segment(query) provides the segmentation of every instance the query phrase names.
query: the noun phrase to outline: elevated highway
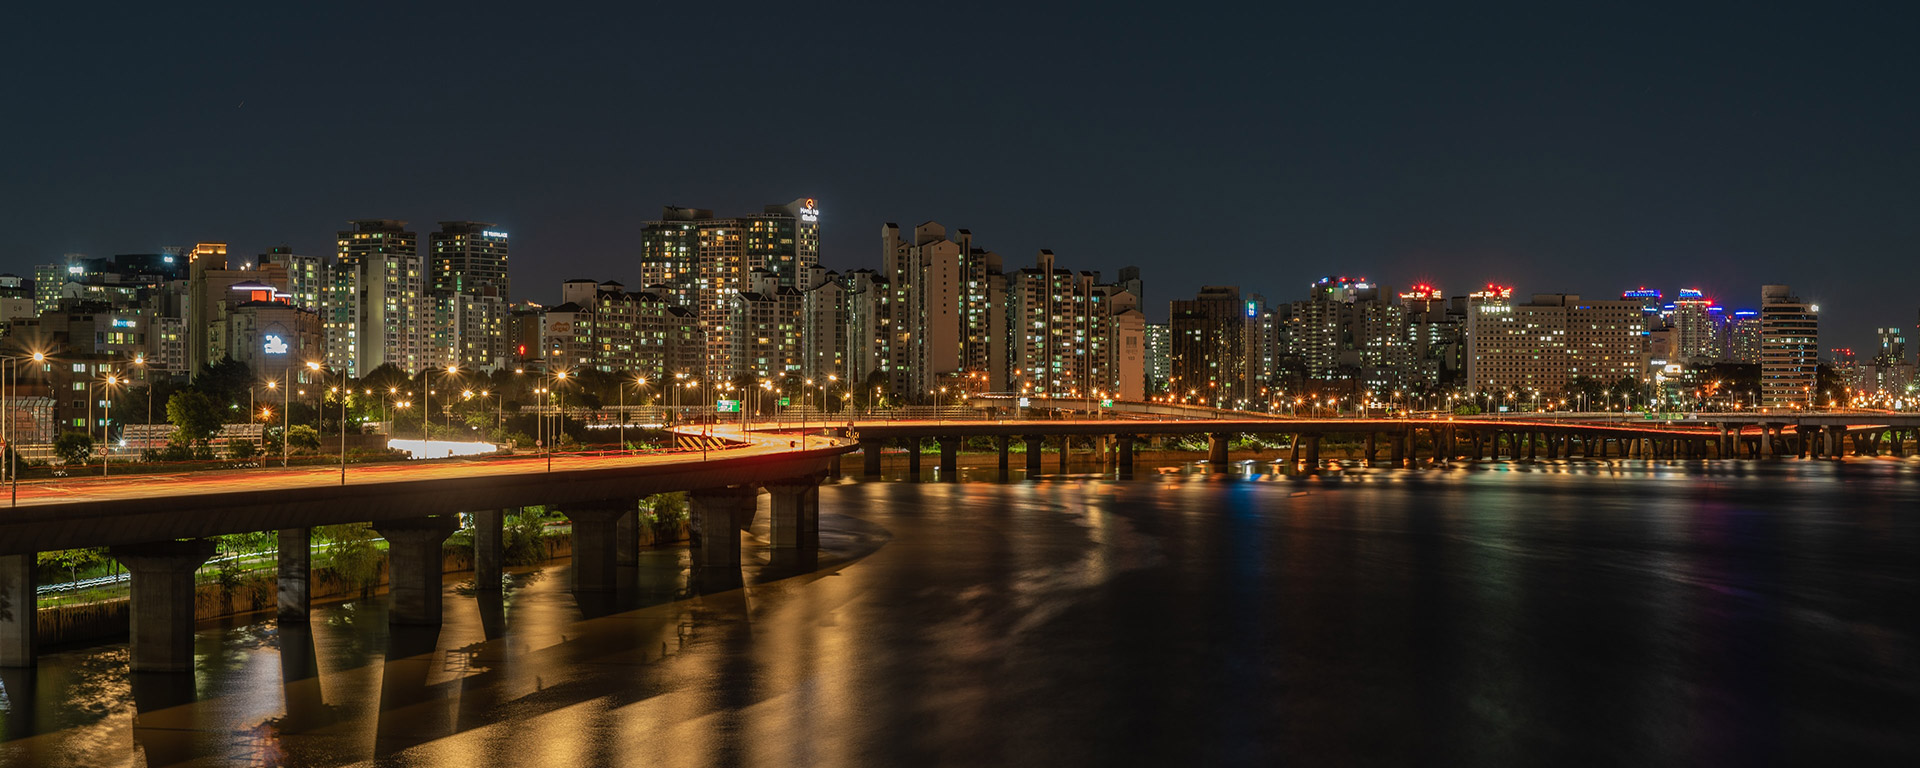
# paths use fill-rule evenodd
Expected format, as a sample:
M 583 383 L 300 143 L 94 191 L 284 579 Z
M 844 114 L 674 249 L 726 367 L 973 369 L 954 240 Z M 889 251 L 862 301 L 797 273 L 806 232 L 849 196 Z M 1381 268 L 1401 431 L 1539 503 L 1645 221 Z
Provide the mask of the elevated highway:
M 614 590 L 618 561 L 636 554 L 638 499 L 661 492 L 687 491 L 696 541 L 696 565 L 739 573 L 742 531 L 752 523 L 760 487 L 772 493 L 772 543 L 777 549 L 817 547 L 817 482 L 852 445 L 835 438 L 716 431 L 728 447 L 665 454 L 529 457 L 336 468 L 262 469 L 118 478 L 70 478 L 22 486 L 17 507 L 0 511 L 0 666 L 32 666 L 36 659 L 35 552 L 59 549 L 106 546 L 129 571 L 131 668 L 135 671 L 181 672 L 191 670 L 195 571 L 213 552 L 213 535 L 275 530 L 279 537 L 279 613 L 282 621 L 304 621 L 310 606 L 310 532 L 313 526 L 369 522 L 388 543 L 390 618 L 396 624 L 438 625 L 440 618 L 442 544 L 465 512 L 475 521 L 476 584 L 482 593 L 499 589 L 504 510 L 539 504 L 559 511 L 572 521 L 575 591 L 602 592 Z

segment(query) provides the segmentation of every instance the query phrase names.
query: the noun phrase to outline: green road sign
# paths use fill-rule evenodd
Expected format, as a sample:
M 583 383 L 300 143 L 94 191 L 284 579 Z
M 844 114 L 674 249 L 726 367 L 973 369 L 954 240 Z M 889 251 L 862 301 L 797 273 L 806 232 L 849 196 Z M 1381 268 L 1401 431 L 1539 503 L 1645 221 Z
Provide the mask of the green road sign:
M 791 399 L 787 397 L 783 397 L 779 399 L 779 405 L 784 407 L 785 406 L 791 406 Z
M 741 401 L 737 400 L 718 400 L 716 404 L 716 411 L 720 413 L 733 413 L 741 411 Z
M 1113 407 L 1114 403 L 1113 399 L 1103 399 L 1100 404 L 1102 408 L 1109 408 Z

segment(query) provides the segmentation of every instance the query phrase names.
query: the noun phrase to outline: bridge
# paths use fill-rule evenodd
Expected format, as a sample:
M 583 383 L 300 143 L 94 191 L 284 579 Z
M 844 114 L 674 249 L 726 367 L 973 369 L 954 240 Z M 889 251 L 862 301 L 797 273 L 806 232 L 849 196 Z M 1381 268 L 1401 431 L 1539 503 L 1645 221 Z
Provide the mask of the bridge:
M 1236 435 L 1290 435 L 1291 463 L 1311 469 L 1321 466 L 1320 443 L 1330 436 L 1349 436 L 1364 444 L 1364 464 L 1374 467 L 1446 466 L 1458 460 L 1596 458 L 1704 459 L 1735 456 L 1734 449 L 1714 431 L 1700 425 L 1676 426 L 1661 423 L 1459 418 L 1399 419 L 1371 418 L 1311 419 L 1262 417 L 1258 418 L 1152 419 L 1119 417 L 1106 419 L 858 421 L 835 427 L 836 433 L 856 438 L 863 452 L 865 476 L 878 476 L 883 452 L 892 444 L 906 447 L 910 473 L 919 471 L 922 443 L 930 439 L 938 445 L 942 477 L 953 478 L 960 446 L 966 438 L 993 437 L 1001 471 L 1009 469 L 1012 441 L 1024 441 L 1027 472 L 1039 472 L 1048 441 L 1056 444 L 1061 469 L 1065 469 L 1071 438 L 1096 438 L 1103 454 L 1111 453 L 1121 473 L 1132 470 L 1135 443 L 1146 436 L 1207 435 L 1208 465 L 1224 473 L 1230 458 L 1229 444 Z
M 24 486 L 17 506 L 0 514 L 0 666 L 31 666 L 36 662 L 35 551 L 104 546 L 129 570 L 131 667 L 133 671 L 181 672 L 191 670 L 195 572 L 214 552 L 213 536 L 258 531 L 278 531 L 278 610 L 282 621 L 305 621 L 310 607 L 311 529 L 316 526 L 369 521 L 389 545 L 390 620 L 397 624 L 438 625 L 441 618 L 441 544 L 458 526 L 458 514 L 472 514 L 475 524 L 476 585 L 498 592 L 503 558 L 503 509 L 542 504 L 558 510 L 572 521 L 574 591 L 589 593 L 614 590 L 618 563 L 638 550 L 637 500 L 655 493 L 687 491 L 698 566 L 739 571 L 741 550 L 740 533 L 752 523 L 760 487 L 772 495 L 771 543 L 776 550 L 818 547 L 818 482 L 838 455 L 852 449 L 845 441 L 819 437 L 797 440 L 783 435 L 721 433 L 732 444 L 716 450 L 646 455 L 550 456 L 353 468 L 263 469 L 107 479 L 75 479 Z

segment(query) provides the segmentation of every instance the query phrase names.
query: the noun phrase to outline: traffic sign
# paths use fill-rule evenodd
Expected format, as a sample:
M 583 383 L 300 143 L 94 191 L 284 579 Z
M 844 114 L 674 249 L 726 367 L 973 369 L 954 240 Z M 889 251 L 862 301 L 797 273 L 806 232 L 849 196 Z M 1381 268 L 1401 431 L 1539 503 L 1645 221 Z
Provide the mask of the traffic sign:
M 716 411 L 720 413 L 735 413 L 741 411 L 741 401 L 737 400 L 718 400 L 716 404 Z

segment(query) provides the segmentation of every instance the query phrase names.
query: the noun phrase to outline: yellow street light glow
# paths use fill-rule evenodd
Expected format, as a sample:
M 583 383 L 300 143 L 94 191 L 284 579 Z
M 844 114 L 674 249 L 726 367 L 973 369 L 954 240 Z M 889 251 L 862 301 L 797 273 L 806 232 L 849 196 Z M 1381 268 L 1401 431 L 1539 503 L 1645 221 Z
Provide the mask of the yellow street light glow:
M 310 361 L 305 364 L 310 370 L 317 371 L 321 370 L 322 365 L 318 362 L 314 362 Z

